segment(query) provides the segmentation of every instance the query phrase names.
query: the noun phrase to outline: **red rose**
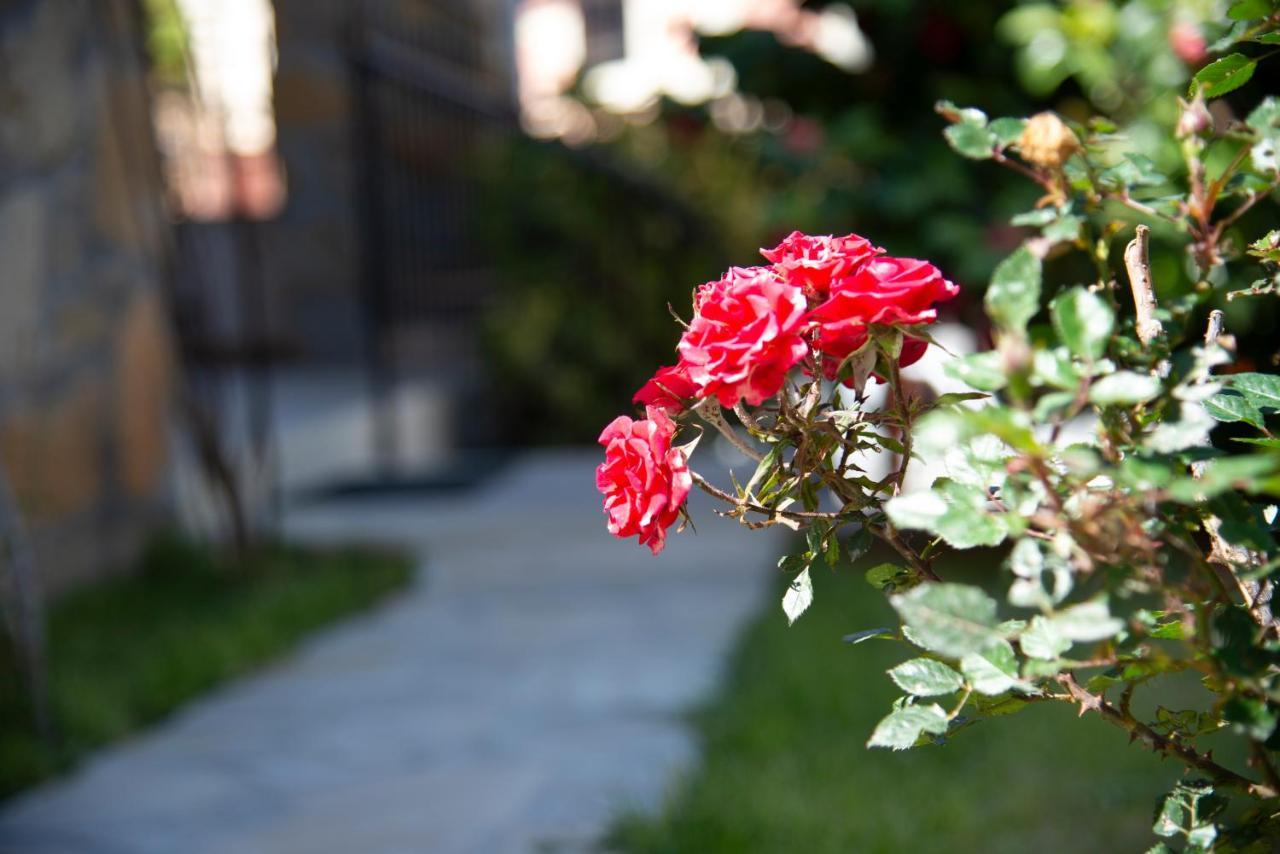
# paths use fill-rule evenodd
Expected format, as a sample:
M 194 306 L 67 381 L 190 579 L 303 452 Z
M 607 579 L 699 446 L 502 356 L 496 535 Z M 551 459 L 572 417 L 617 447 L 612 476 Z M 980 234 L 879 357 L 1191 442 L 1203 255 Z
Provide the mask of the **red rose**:
M 774 269 L 788 282 L 804 288 L 818 298 L 825 297 L 832 283 L 852 275 L 861 265 L 885 251 L 881 248 L 874 246 L 870 241 L 855 234 L 840 237 L 826 236 L 809 236 L 794 230 L 785 240 L 772 250 L 761 249 L 761 254 L 774 265 Z
M 660 368 L 634 396 L 631 402 L 648 406 L 655 406 L 674 413 L 683 411 L 685 401 L 695 397 L 697 393 L 697 387 L 689 377 L 687 366 L 680 364 Z
M 824 357 L 824 373 L 833 380 L 842 361 L 866 342 L 869 324 L 896 325 L 932 324 L 938 316 L 933 303 L 956 297 L 960 288 L 943 277 L 936 267 L 922 260 L 886 257 L 873 260 L 863 266 L 853 275 L 834 284 L 831 289 L 829 299 L 811 312 L 809 318 L 816 331 L 816 346 Z M 922 356 L 927 346 L 926 341 L 909 337 L 904 340 L 899 364 L 907 367 Z
M 608 425 L 599 437 L 599 443 L 605 447 L 605 462 L 596 469 L 596 486 L 604 496 L 603 505 L 609 532 L 620 539 L 637 535 L 641 544 L 648 546 L 656 556 L 665 545 L 666 529 L 675 522 L 692 485 L 692 478 L 683 452 L 671 446 L 676 426 L 660 407 L 646 407 L 647 418 L 638 421 L 622 415 Z
M 759 267 L 743 268 L 731 268 L 721 280 L 701 286 L 695 301 L 697 313 L 677 347 L 699 397 L 716 396 L 722 405 L 731 406 L 744 399 L 751 405 L 757 405 L 780 390 L 788 370 L 805 356 L 808 350 L 802 336 L 806 301 L 801 289 L 782 280 L 772 269 Z

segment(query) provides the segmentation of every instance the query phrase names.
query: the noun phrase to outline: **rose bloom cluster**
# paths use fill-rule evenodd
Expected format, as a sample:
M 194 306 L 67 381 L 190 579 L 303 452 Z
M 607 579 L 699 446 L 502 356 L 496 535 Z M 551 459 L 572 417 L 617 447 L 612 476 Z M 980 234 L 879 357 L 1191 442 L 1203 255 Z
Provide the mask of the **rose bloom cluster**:
M 866 343 L 871 325 L 916 326 L 936 321 L 936 303 L 956 297 L 959 288 L 927 261 L 891 257 L 862 236 L 809 236 L 795 231 L 775 248 L 761 251 L 770 266 L 733 267 L 719 280 L 699 286 L 694 297 L 694 314 L 677 347 L 679 359 L 675 365 L 663 367 L 635 394 L 634 402 L 645 407 L 645 419 L 617 418 L 599 436 L 607 459 L 597 470 L 597 486 L 603 494 L 609 532 L 619 537 L 636 536 L 656 554 L 664 547 L 666 531 L 676 520 L 693 482 L 685 452 L 672 444 L 677 427 L 673 417 L 711 397 L 722 406 L 759 405 L 781 391 L 789 371 L 798 366 L 834 381 L 842 363 Z M 906 367 L 921 358 L 928 344 L 923 339 L 905 337 L 898 363 Z

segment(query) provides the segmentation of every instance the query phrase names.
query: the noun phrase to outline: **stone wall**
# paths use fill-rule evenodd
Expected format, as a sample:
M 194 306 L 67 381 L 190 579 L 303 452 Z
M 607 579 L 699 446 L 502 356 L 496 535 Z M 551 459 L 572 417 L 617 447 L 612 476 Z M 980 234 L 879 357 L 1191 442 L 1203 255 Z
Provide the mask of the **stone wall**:
M 45 592 L 55 592 L 88 577 L 127 565 L 146 531 L 155 523 L 164 503 L 173 359 L 161 283 L 167 224 L 155 161 L 136 6 L 131 0 L 0 0 L 0 456 L 19 504 Z

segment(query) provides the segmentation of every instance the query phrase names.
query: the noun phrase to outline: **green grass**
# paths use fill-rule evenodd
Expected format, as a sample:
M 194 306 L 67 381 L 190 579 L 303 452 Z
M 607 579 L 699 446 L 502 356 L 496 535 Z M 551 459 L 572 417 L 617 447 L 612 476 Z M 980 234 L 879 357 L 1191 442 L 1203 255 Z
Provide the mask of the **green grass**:
M 371 605 L 410 580 L 411 562 L 393 552 L 354 548 L 315 550 L 267 545 L 239 567 L 212 550 L 167 536 L 149 547 L 138 573 L 93 584 L 53 603 L 46 615 L 50 704 L 57 732 L 53 744 L 37 738 L 8 639 L 0 634 L 0 796 L 9 795 L 67 768 L 88 752 L 164 717 L 183 702 L 286 651 L 303 636 L 326 623 Z
M 1154 800 L 1178 778 L 1181 766 L 1155 758 L 1095 715 L 1080 718 L 1063 703 L 1032 704 L 1016 715 L 980 723 L 957 734 L 950 743 L 897 753 L 864 748 L 865 741 L 898 693 L 884 671 L 910 656 L 901 645 L 883 641 L 844 645 L 840 636 L 859 629 L 897 624 L 887 602 L 854 571 L 842 566 L 837 572 L 814 568 L 815 603 L 790 629 L 774 599 L 749 627 L 732 657 L 720 694 L 694 715 L 703 750 L 701 764 L 676 784 L 657 815 L 626 814 L 616 822 L 609 843 L 628 852 L 918 852 L 1143 851 L 1157 840 L 1150 832 Z M 972 565 L 995 568 L 999 557 L 977 556 Z M 955 580 L 956 566 L 943 573 Z

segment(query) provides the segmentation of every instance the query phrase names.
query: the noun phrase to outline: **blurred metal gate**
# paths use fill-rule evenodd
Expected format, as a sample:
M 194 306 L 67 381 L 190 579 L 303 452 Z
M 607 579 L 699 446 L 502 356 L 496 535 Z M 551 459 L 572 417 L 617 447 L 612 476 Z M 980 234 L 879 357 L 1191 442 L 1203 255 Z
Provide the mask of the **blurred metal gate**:
M 396 475 L 407 439 L 397 411 L 406 383 L 428 389 L 454 446 L 482 445 L 489 436 L 485 418 L 491 407 L 476 405 L 485 392 L 479 328 L 480 314 L 493 291 L 493 272 L 475 232 L 477 212 L 476 173 L 486 148 L 517 128 L 511 81 L 493 62 L 494 35 L 512 22 L 497 13 L 499 4 L 479 4 L 465 0 L 357 0 L 350 29 L 350 64 L 355 110 L 355 152 L 358 159 L 358 213 L 362 251 L 361 282 L 376 459 L 383 475 Z

